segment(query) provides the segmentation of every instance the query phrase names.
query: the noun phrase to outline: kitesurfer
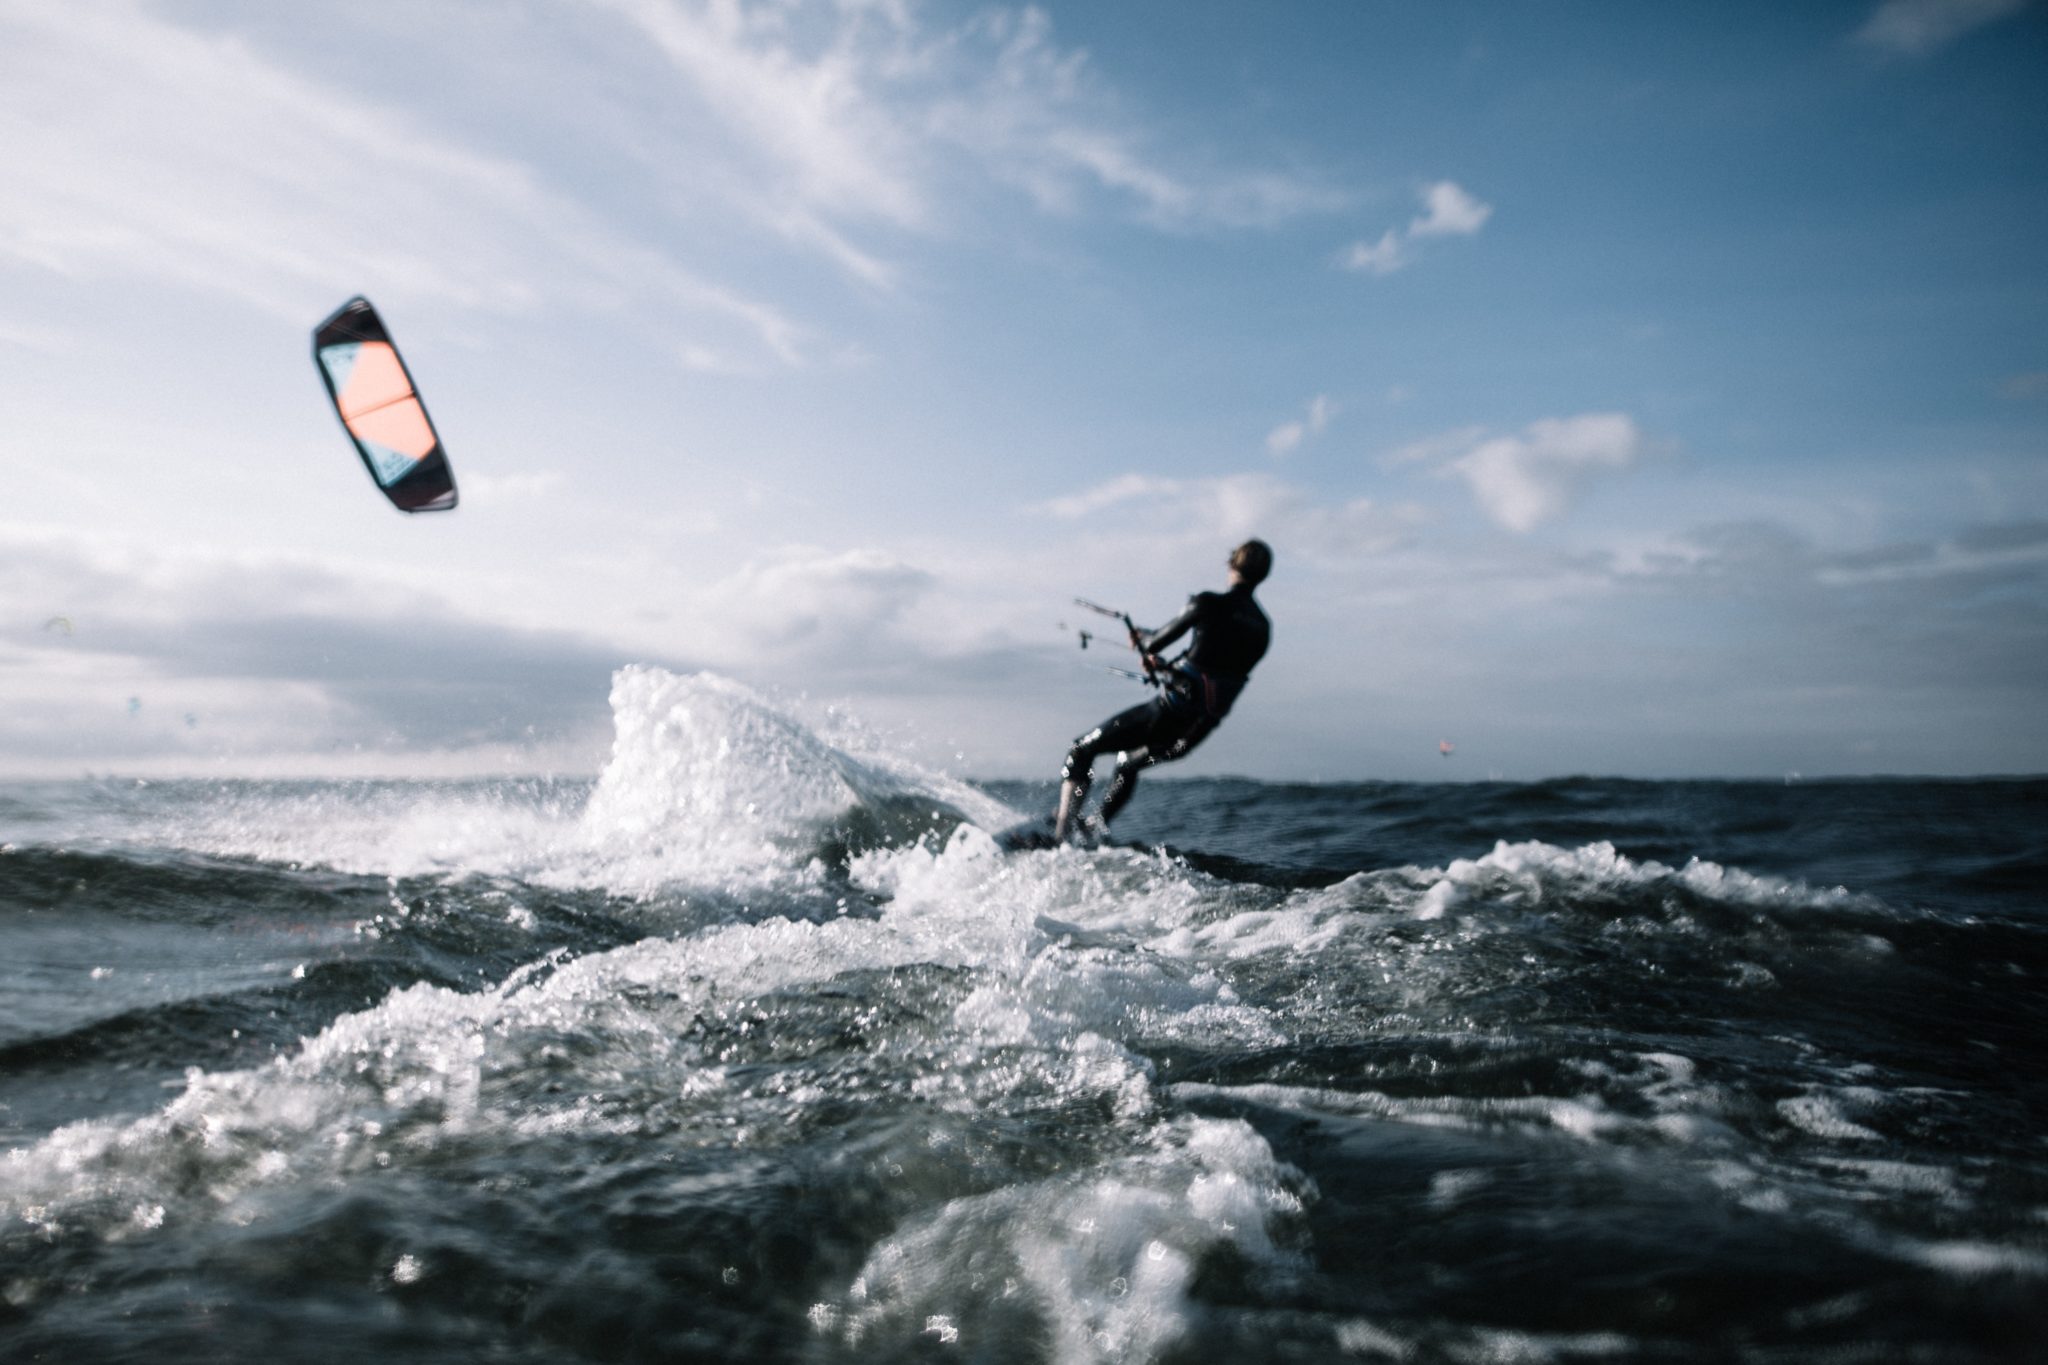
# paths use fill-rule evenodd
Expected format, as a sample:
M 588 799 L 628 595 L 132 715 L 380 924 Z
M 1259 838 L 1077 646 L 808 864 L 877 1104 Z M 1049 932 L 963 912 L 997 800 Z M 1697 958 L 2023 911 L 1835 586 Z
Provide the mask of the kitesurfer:
M 1147 675 L 1160 685 L 1156 698 L 1118 713 L 1076 740 L 1063 767 L 1060 801 L 1053 828 L 1053 841 L 1062 843 L 1085 827 L 1081 811 L 1091 785 L 1093 764 L 1102 754 L 1116 752 L 1119 761 L 1094 823 L 1104 829 L 1132 796 L 1143 768 L 1182 758 L 1202 742 L 1227 714 L 1270 642 L 1270 622 L 1252 595 L 1271 570 L 1272 552 L 1264 542 L 1253 538 L 1234 548 L 1229 558 L 1229 589 L 1224 593 L 1202 592 L 1194 595 L 1181 615 L 1151 634 L 1130 627 L 1130 644 L 1142 654 Z M 1192 630 L 1192 642 L 1181 658 L 1167 663 L 1160 653 Z

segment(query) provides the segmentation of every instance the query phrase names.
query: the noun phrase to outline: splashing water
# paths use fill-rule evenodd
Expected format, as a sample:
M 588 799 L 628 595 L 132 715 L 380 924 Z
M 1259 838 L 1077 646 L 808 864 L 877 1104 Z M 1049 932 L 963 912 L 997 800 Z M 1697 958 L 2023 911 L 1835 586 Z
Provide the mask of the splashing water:
M 2038 1335 L 2048 1258 L 2040 1127 L 2042 919 L 2027 873 L 2038 786 L 1724 788 L 1708 784 L 1288 788 L 1229 782 L 1160 782 L 1130 814 L 1135 843 L 1004 856 L 989 837 L 1043 790 L 985 790 L 927 771 L 720 678 L 629 667 L 614 680 L 615 748 L 595 783 L 59 785 L 0 792 L 0 960 L 14 1010 L 0 1026 L 0 1347 L 10 1358 L 643 1359 L 1094 1361 L 1673 1358 L 1906 1350 L 1954 1360 L 2015 1358 Z M 1969 835 L 1901 837 L 1937 801 Z

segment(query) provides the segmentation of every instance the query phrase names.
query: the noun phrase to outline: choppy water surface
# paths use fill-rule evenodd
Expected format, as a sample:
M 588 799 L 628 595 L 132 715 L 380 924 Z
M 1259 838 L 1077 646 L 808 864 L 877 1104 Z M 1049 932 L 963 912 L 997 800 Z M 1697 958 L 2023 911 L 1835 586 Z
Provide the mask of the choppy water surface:
M 613 1361 L 2025 1360 L 2048 1338 L 2047 783 L 1276 785 L 1226 781 L 1150 782 L 1108 848 L 1000 856 L 986 834 L 1050 800 L 1047 786 L 968 787 L 820 732 L 728 682 L 627 669 L 614 692 L 618 748 L 596 783 L 79 783 L 0 787 L 0 1355 L 8 1360 Z

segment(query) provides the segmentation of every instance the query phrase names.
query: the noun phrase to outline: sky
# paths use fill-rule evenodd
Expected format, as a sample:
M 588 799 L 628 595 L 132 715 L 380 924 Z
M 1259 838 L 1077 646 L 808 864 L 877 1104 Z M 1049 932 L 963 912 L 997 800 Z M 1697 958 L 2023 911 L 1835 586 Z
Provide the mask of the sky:
M 0 1 L 0 776 L 593 773 L 606 761 L 613 670 L 632 663 L 729 675 L 809 717 L 964 777 L 1052 777 L 1073 737 L 1143 694 L 1078 641 L 1080 595 L 1157 624 L 1224 579 L 1229 548 L 1254 534 L 1272 544 L 1274 645 L 1230 719 L 1178 773 L 1328 780 L 2048 773 L 2048 5 L 2020 0 L 1864 0 L 1696 5 L 1129 0 L 1022 5 L 904 0 L 359 0 L 346 6 L 183 0 Z M 372 298 L 407 358 L 457 473 L 458 509 L 407 517 L 381 498 L 337 424 L 308 351 L 311 327 L 355 293 Z

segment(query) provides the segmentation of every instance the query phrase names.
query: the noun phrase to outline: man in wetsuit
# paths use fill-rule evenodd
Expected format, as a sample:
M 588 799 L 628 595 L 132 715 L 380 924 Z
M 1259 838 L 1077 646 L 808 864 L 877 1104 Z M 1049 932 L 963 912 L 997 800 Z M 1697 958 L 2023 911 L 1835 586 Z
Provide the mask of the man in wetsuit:
M 1230 587 L 1226 593 L 1198 592 L 1179 616 L 1154 633 L 1131 630 L 1131 642 L 1144 658 L 1146 671 L 1162 683 L 1158 697 L 1123 711 L 1076 740 L 1063 768 L 1061 797 L 1053 831 L 1054 842 L 1062 842 L 1082 828 L 1081 810 L 1091 785 L 1093 764 L 1100 755 L 1116 751 L 1119 760 L 1096 820 L 1105 828 L 1131 797 L 1143 768 L 1184 757 L 1216 727 L 1228 712 L 1270 643 L 1270 622 L 1253 598 L 1253 590 L 1270 572 L 1272 553 L 1265 543 L 1254 538 L 1237 547 L 1229 557 Z M 1169 664 L 1159 654 L 1191 630 L 1193 640 L 1183 657 Z

